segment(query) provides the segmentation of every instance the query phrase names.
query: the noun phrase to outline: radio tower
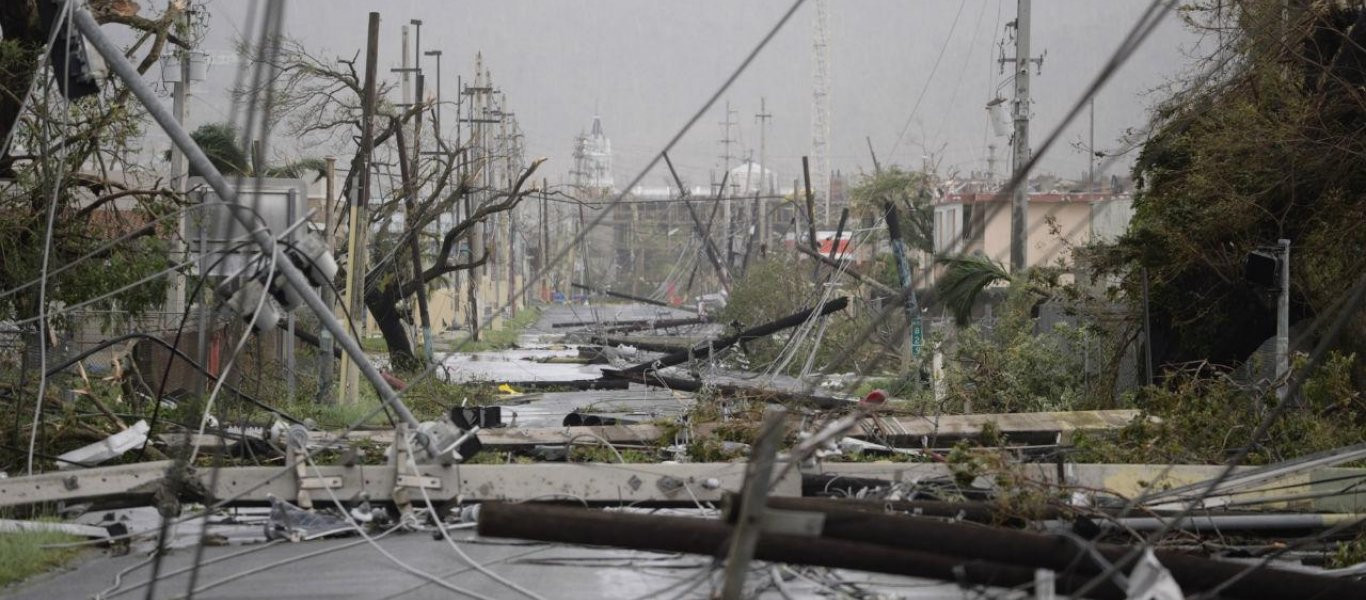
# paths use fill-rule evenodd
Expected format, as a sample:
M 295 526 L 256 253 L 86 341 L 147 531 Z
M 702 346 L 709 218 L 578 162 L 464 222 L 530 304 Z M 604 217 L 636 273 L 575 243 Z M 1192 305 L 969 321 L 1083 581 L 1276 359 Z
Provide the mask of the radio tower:
M 815 14 L 813 32 L 813 75 L 812 140 L 811 145 L 813 194 L 822 207 L 822 223 L 828 223 L 830 218 L 828 140 L 830 131 L 829 120 L 830 103 L 829 94 L 829 60 L 827 10 L 825 0 L 815 0 Z

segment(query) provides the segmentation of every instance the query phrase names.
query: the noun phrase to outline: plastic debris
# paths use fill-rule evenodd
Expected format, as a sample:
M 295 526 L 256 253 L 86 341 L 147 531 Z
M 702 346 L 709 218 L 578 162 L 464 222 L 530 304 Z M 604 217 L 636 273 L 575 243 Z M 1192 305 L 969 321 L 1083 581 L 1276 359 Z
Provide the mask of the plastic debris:
M 1169 571 L 1160 563 L 1151 549 L 1145 549 L 1144 553 L 1135 566 L 1133 571 L 1129 578 L 1126 594 L 1127 600 L 1182 600 L 1186 597 Z
M 139 447 L 147 441 L 150 428 L 146 420 L 140 420 L 131 427 L 108 437 L 102 441 L 59 455 L 57 469 L 64 470 L 82 468 L 82 465 L 95 465 L 122 455 L 129 450 Z

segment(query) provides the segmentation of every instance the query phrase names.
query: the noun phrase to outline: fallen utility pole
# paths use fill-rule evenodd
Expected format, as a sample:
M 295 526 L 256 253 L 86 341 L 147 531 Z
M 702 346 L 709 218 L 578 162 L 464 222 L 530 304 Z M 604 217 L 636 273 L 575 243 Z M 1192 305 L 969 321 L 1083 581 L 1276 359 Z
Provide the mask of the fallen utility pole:
M 480 536 L 515 538 L 552 542 L 719 556 L 735 529 L 720 520 L 635 514 L 536 503 L 511 504 L 499 502 L 482 504 L 477 529 Z M 1034 569 L 889 547 L 880 545 L 814 536 L 765 532 L 756 542 L 754 559 L 773 562 L 831 567 L 1004 587 L 1029 585 L 1034 582 Z M 1059 591 L 1079 589 L 1089 578 L 1059 574 L 1058 582 Z M 1119 599 L 1125 597 L 1111 588 L 1095 590 L 1094 597 Z
M 844 275 L 852 278 L 859 282 L 867 285 L 889 296 L 897 296 L 901 293 L 877 281 L 863 275 L 852 270 L 846 269 L 841 270 L 842 266 L 838 261 L 830 259 L 814 250 L 800 245 L 795 245 L 798 251 L 817 260 Z
M 571 286 L 574 288 L 596 293 L 600 293 L 609 296 L 663 307 L 670 308 L 674 308 L 673 306 L 665 302 L 619 292 L 612 291 L 583 284 L 575 283 L 571 282 Z
M 1031 521 L 996 502 L 957 502 L 922 500 L 898 500 L 819 497 L 809 497 L 806 480 L 804 476 L 803 497 L 769 498 L 767 504 L 770 508 L 792 511 L 815 511 L 822 512 L 828 509 L 854 510 L 880 514 L 891 512 L 912 514 L 918 516 L 944 518 L 978 523 L 1020 527 L 1028 525 Z M 1074 507 L 1043 506 L 1029 511 L 1027 516 L 1038 519 L 1054 519 L 1071 518 L 1087 510 Z M 823 479 L 813 479 L 812 484 L 820 483 L 816 491 L 824 490 L 841 476 L 835 475 Z M 895 483 L 886 481 L 887 486 Z
M 635 319 L 604 321 L 577 321 L 557 322 L 550 325 L 553 329 L 587 327 L 606 327 L 609 332 L 614 330 L 625 331 L 629 328 L 646 329 L 710 323 L 711 319 L 707 317 L 690 317 L 677 319 Z
M 191 167 L 202 176 L 218 196 L 215 202 L 237 205 L 236 192 L 155 94 L 125 57 L 122 50 L 106 37 L 87 9 L 77 7 L 71 17 L 80 31 L 103 57 L 111 70 L 120 78 L 172 141 L 185 155 Z M 275 257 L 273 262 L 288 284 L 316 315 L 322 325 L 330 331 L 365 377 L 372 383 L 382 401 L 395 411 L 404 422 L 416 428 L 420 423 L 392 389 L 355 339 L 345 329 L 310 285 L 307 278 L 289 258 L 283 255 L 270 232 L 257 228 L 249 215 L 243 211 L 229 210 L 230 214 L 248 231 L 262 252 Z M 372 13 L 373 27 L 378 27 L 378 13 Z M 431 453 L 439 452 L 429 440 Z
M 1089 551 L 1067 537 L 1040 534 L 911 516 L 875 514 L 855 509 L 844 509 L 825 502 L 820 511 L 825 517 L 821 539 L 854 541 L 966 560 L 982 560 L 1034 569 L 1041 568 L 1063 572 L 1074 570 L 1089 574 L 1100 573 L 1106 566 L 1097 564 Z M 1251 600 L 1279 598 L 1366 598 L 1366 582 L 1350 581 L 1267 567 L 1249 570 L 1247 565 L 1216 561 L 1173 551 L 1155 550 L 1156 556 L 1187 593 L 1216 589 L 1231 581 L 1221 594 Z M 1089 546 L 1109 563 L 1121 560 L 1132 551 L 1128 546 L 1096 543 Z M 1102 586 L 1091 593 L 1108 589 L 1116 594 L 1122 591 L 1117 587 Z
M 484 429 L 480 431 L 480 440 L 486 448 L 505 449 L 524 446 L 527 440 L 538 444 L 568 444 L 576 437 L 589 433 L 607 442 L 628 444 L 648 440 L 658 440 L 668 432 L 669 427 L 650 423 L 639 423 L 602 427 L 516 427 Z M 957 438 L 978 440 L 986 430 L 1001 434 L 1003 427 L 1011 427 L 1010 417 L 1026 417 L 1027 413 L 1014 414 L 1007 413 L 992 415 L 947 415 L 941 418 L 940 427 L 959 432 Z M 853 400 L 805 395 L 729 385 L 714 386 L 719 393 L 752 397 L 761 396 L 775 400 L 824 408 L 847 407 L 854 404 Z M 1061 421 L 1054 424 L 1053 436 L 1070 431 L 1112 431 L 1123 427 L 1130 422 L 1121 418 L 1112 418 L 1107 414 L 1105 419 L 1094 419 L 1085 414 L 1080 421 L 1086 425 L 1069 425 Z M 868 417 L 847 436 L 856 439 L 885 439 L 887 429 L 911 424 L 911 419 L 903 419 L 895 423 L 888 423 L 885 417 Z M 345 439 L 387 444 L 393 443 L 393 429 L 351 431 Z M 698 389 L 703 385 L 700 381 L 662 377 L 657 372 L 638 376 L 642 380 L 657 378 L 670 382 L 673 390 L 688 391 L 689 383 Z M 1105 465 L 1077 465 L 1078 477 L 1089 481 L 1093 474 L 1088 469 L 1096 468 L 1094 477 L 1100 482 L 1104 481 Z M 328 444 L 341 442 L 335 433 L 322 431 L 310 432 L 310 443 Z M 693 425 L 695 436 L 708 436 L 720 423 L 702 423 Z M 907 436 L 919 434 L 929 430 L 923 427 L 908 431 Z M 841 472 L 837 475 L 843 479 L 857 478 L 851 473 Z M 1203 475 L 1182 472 L 1182 478 L 1197 478 Z M 869 470 L 867 480 L 872 482 L 879 473 Z M 1047 424 L 1030 426 L 1043 434 Z M 1136 415 L 1138 411 L 1097 411 L 1103 413 L 1119 412 Z M 591 380 L 595 382 L 624 382 L 628 380 Z M 1061 443 L 1069 443 L 1069 436 L 1063 434 Z M 835 462 L 823 467 L 829 472 Z M 942 475 L 941 471 L 935 471 L 934 476 Z M 940 465 L 925 465 L 937 469 Z
M 848 297 L 840 297 L 818 306 L 743 331 L 737 334 L 699 344 L 688 350 L 671 354 L 651 362 L 638 364 L 625 369 L 624 373 L 642 373 L 651 369 L 659 369 L 684 363 L 693 360 L 707 358 L 716 352 L 737 344 L 741 344 L 768 336 L 774 333 L 797 326 L 809 319 L 812 315 L 823 316 L 842 310 L 848 306 Z
M 661 319 L 638 323 L 625 322 L 604 328 L 606 333 L 618 333 L 695 325 L 707 324 L 713 322 L 708 316 L 699 317 L 672 319 Z
M 606 346 L 631 346 L 643 351 L 669 353 L 686 352 L 688 348 L 687 346 L 642 340 L 637 340 L 626 338 L 621 338 L 594 336 L 589 339 L 589 343 Z
M 720 383 L 666 376 L 657 371 L 635 372 L 602 369 L 604 380 L 618 379 L 678 391 L 696 392 L 706 388 L 722 396 L 735 397 L 762 398 L 786 404 L 806 405 L 821 409 L 849 408 L 856 403 L 852 400 L 788 391 Z

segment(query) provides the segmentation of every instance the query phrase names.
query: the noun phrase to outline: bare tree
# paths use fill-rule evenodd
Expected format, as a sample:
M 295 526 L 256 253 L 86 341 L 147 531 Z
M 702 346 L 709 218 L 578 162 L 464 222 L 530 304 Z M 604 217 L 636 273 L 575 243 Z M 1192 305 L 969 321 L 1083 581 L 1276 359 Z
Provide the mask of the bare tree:
M 451 273 L 481 266 L 488 260 L 489 248 L 471 248 L 468 255 L 458 251 L 460 242 L 491 216 L 512 210 L 536 189 L 528 184 L 543 159 L 532 161 L 507 189 L 477 189 L 475 176 L 489 159 L 470 159 L 462 147 L 454 147 L 434 130 L 423 133 L 440 151 L 399 186 L 394 186 L 369 206 L 369 227 L 390 223 L 411 199 L 412 212 L 404 216 L 402 230 L 395 235 L 387 235 L 367 250 L 372 254 L 365 277 L 365 305 L 378 324 L 395 369 L 408 370 L 420 365 L 403 322 L 402 304 L 416 293 Z M 352 198 L 367 158 L 407 160 L 405 136 L 420 113 L 434 107 L 423 99 L 403 109 L 384 99 L 394 86 L 384 83 L 377 84 L 372 156 L 367 157 L 359 141 L 361 136 L 363 83 L 357 69 L 356 58 L 325 60 L 311 54 L 297 42 L 286 39 L 272 68 L 276 74 L 268 84 L 276 110 L 276 120 L 294 135 L 319 143 L 339 143 L 352 154 L 349 171 L 341 188 L 341 198 Z M 482 200 L 459 222 L 436 234 L 440 247 L 428 264 L 412 265 L 412 256 L 399 250 L 413 238 L 428 236 L 442 215 L 450 214 L 460 201 L 477 193 Z M 265 93 L 267 89 L 241 89 L 239 95 Z

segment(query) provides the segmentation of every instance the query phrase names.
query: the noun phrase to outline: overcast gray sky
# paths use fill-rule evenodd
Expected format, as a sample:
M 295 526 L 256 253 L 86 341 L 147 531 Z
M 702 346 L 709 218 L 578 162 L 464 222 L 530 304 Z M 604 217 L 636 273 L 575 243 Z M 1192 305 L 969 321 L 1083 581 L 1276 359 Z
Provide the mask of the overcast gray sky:
M 556 182 L 571 168 L 572 137 L 589 127 L 596 109 L 615 149 L 615 177 L 625 185 L 707 99 L 786 10 L 791 0 L 399 0 L 384 2 L 352 0 L 297 0 L 290 2 L 285 31 L 322 56 L 350 56 L 364 47 L 368 11 L 381 11 L 381 74 L 400 63 L 400 27 L 413 18 L 423 19 L 422 48 L 443 50 L 444 99 L 456 97 L 456 75 L 471 76 L 476 51 L 480 51 L 524 128 L 529 155 L 550 157 L 545 173 Z M 933 154 L 944 171 L 984 170 L 988 142 L 997 144 L 1004 169 L 1009 140 L 991 136 L 985 105 L 995 95 L 1009 96 L 1012 90 L 996 63 L 1006 24 L 1016 16 L 1015 0 L 829 0 L 831 121 L 831 168 L 851 172 L 872 169 L 864 137 L 870 136 L 882 162 L 918 165 L 923 155 Z M 724 96 L 736 111 L 736 156 L 758 155 L 758 131 L 754 117 L 764 96 L 773 115 L 768 140 L 769 165 L 786 181 L 799 174 L 801 156 L 811 150 L 813 0 L 809 0 Z M 1150 0 L 1041 0 L 1034 3 L 1034 53 L 1046 53 L 1042 74 L 1034 78 L 1033 140 L 1036 146 L 1059 122 Z M 1095 99 L 1096 138 L 1099 149 L 1115 148 L 1124 129 L 1144 125 L 1149 109 L 1162 95 L 1148 92 L 1190 69 L 1186 55 L 1197 39 L 1172 15 Z M 720 170 L 722 102 L 697 124 L 671 154 L 690 183 L 704 183 L 710 170 Z M 212 0 L 207 50 L 220 56 L 231 54 L 233 39 L 249 30 L 245 0 Z M 226 118 L 230 108 L 225 91 L 236 73 L 232 66 L 217 66 L 191 103 L 191 126 Z M 1073 177 L 1086 171 L 1087 156 L 1071 144 L 1086 139 L 1088 122 L 1084 115 L 1042 163 L 1042 170 Z M 277 131 L 272 141 L 278 152 L 318 152 L 316 148 L 299 149 Z M 668 173 L 659 168 L 644 179 L 646 185 L 662 185 Z

